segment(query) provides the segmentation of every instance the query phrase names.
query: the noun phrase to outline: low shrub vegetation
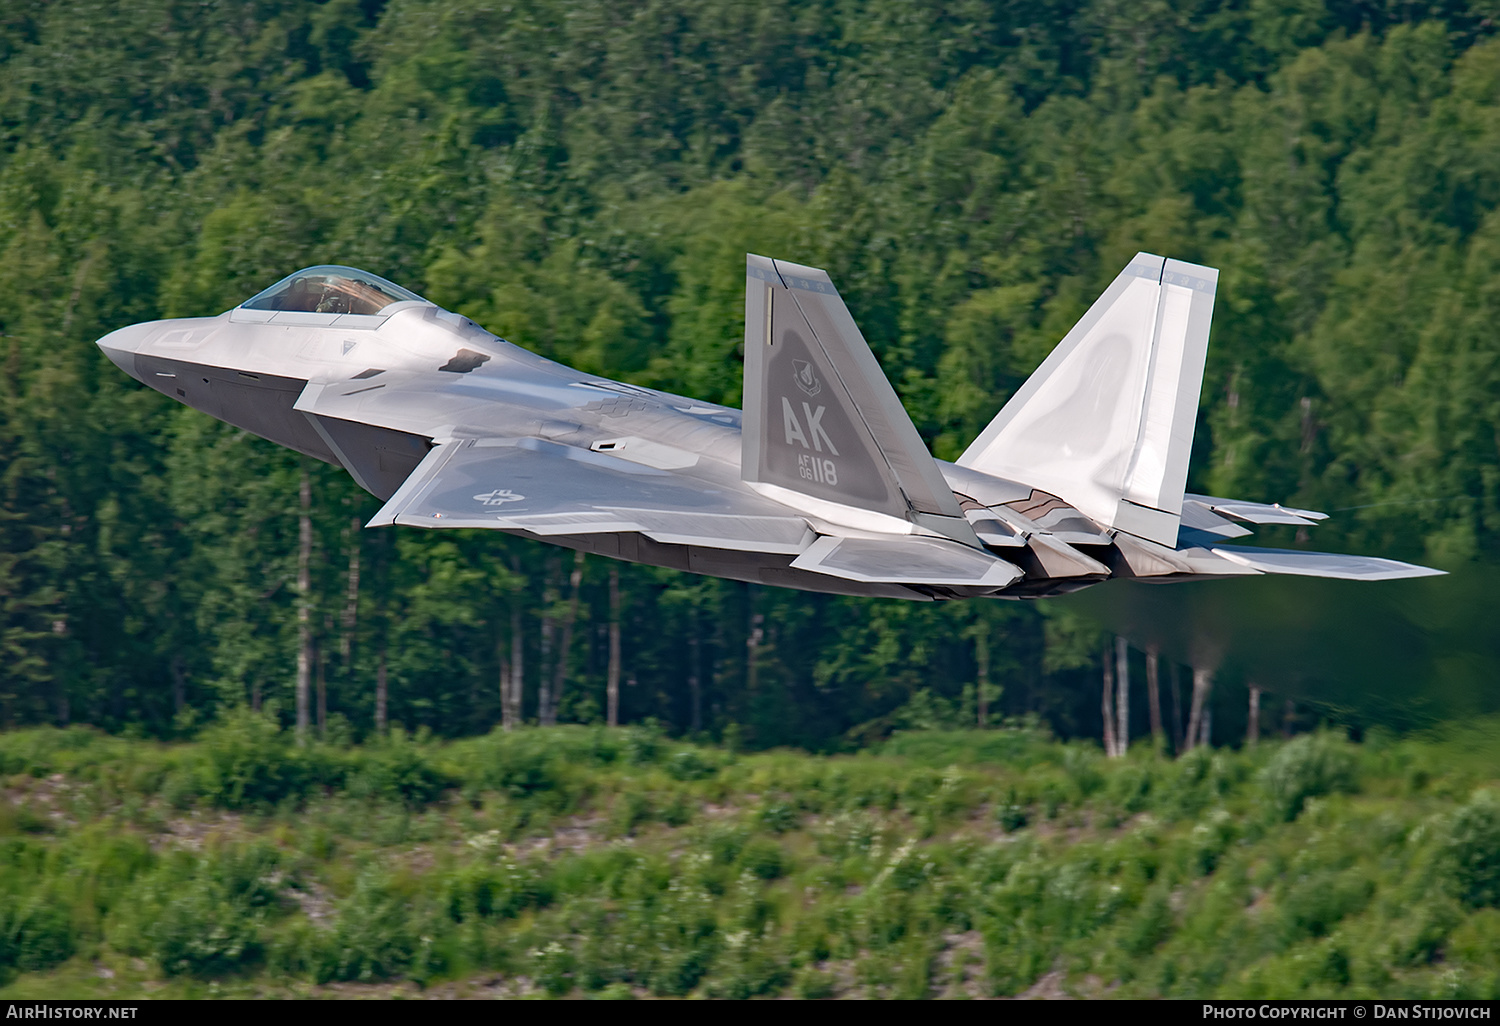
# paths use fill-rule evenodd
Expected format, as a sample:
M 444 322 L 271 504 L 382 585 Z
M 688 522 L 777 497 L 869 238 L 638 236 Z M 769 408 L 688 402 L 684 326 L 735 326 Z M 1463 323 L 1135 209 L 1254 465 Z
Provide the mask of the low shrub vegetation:
M 377 744 L 308 743 L 247 712 L 209 727 L 193 742 L 165 745 L 75 730 L 29 730 L 0 735 L 0 994 L 6 997 L 267 995 L 349 994 L 892 997 L 997 996 L 1037 993 L 1196 997 L 1496 997 L 1500 989 L 1500 792 L 1489 733 L 1347 741 L 1331 732 L 1168 760 L 1143 743 L 1116 761 L 1085 744 L 1055 742 L 1028 725 L 980 732 L 908 732 L 862 755 L 748 754 L 676 742 L 651 729 L 533 728 L 446 743 L 398 732 Z

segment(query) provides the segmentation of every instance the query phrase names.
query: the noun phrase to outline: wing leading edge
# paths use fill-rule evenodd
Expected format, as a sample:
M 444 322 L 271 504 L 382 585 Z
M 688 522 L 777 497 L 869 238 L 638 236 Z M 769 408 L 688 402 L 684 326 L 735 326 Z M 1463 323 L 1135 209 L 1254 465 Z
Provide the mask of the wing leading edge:
M 673 473 L 592 451 L 533 438 L 512 439 L 462 439 L 437 446 L 367 526 L 473 527 L 520 530 L 543 537 L 611 533 L 638 533 L 664 543 L 755 552 L 797 554 L 813 540 L 807 523 L 770 503 L 716 489 L 709 484 L 679 479 Z
M 871 538 L 819 537 L 806 521 L 773 501 L 589 450 L 533 438 L 456 440 L 437 445 L 367 526 L 401 525 L 432 528 L 483 528 L 517 531 L 552 540 L 611 535 L 638 535 L 662 545 L 724 551 L 718 562 L 691 559 L 686 566 L 729 575 L 739 571 L 793 587 L 923 598 L 934 588 L 995 592 L 1022 576 L 1018 568 L 985 552 L 941 538 L 885 535 Z M 737 567 L 731 560 L 735 552 L 745 561 Z

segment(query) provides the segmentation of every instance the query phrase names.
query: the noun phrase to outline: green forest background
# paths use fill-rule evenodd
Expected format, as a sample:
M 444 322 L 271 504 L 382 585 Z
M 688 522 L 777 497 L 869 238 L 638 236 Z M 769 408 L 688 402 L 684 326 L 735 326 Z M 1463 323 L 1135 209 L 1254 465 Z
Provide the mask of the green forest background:
M 1495 3 L 1275 0 L 906 3 L 896 0 L 574 2 L 7 0 L 0 14 L 0 719 L 9 725 L 79 722 L 168 736 L 246 702 L 289 709 L 296 662 L 298 456 L 170 402 L 112 368 L 92 342 L 115 327 L 151 318 L 219 314 L 299 266 L 338 261 L 380 273 L 532 350 L 590 371 L 738 406 L 744 252 L 766 253 L 828 268 L 933 452 L 953 459 L 1137 249 L 1222 267 L 1190 486 L 1209 493 L 1341 511 L 1312 541 L 1459 568 L 1500 550 L 1500 56 Z M 747 744 L 833 748 L 905 726 L 974 723 L 977 684 L 1001 689 L 992 717 L 1039 715 L 1062 735 L 1098 734 L 1099 628 L 1048 603 L 915 604 L 816 596 L 622 566 L 623 718 Z M 372 730 L 374 680 L 386 672 L 392 721 L 450 736 L 487 732 L 500 718 L 499 680 L 520 625 L 531 716 L 542 677 L 566 680 L 561 719 L 595 723 L 603 707 L 611 603 L 607 562 L 590 559 L 572 586 L 573 556 L 537 543 L 477 533 L 355 529 L 379 505 L 335 469 L 315 464 L 313 614 L 330 728 L 361 736 Z

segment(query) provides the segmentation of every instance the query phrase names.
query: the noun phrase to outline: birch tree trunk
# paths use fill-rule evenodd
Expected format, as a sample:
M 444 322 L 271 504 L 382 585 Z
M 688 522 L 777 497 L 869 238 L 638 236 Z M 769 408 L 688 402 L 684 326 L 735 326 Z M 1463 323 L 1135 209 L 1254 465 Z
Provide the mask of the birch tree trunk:
M 1114 683 L 1114 664 L 1111 651 L 1107 645 L 1102 663 L 1102 675 L 1103 679 L 1102 698 L 1103 742 L 1106 756 L 1113 758 L 1116 754 L 1115 725 L 1115 715 L 1113 705 Z
M 1180 754 L 1186 749 L 1180 690 L 1180 668 L 1175 661 L 1169 665 L 1172 703 L 1172 734 L 1175 753 Z
M 1247 746 L 1255 746 L 1258 742 L 1260 729 L 1260 711 L 1261 689 L 1256 685 L 1250 685 L 1249 690 L 1249 705 L 1246 742 Z
M 346 580 L 346 602 L 341 618 L 340 656 L 346 678 L 352 677 L 353 640 L 357 624 L 357 613 L 360 583 L 360 517 L 351 517 L 350 532 L 349 557 Z
M 510 717 L 509 694 L 510 664 L 506 649 L 506 639 L 500 629 L 500 621 L 498 615 L 496 619 L 495 653 L 498 671 L 498 689 L 501 705 L 502 729 L 508 732 L 514 728 Z
M 524 638 L 521 611 L 518 596 L 512 601 L 511 624 L 512 650 L 510 663 L 511 673 L 505 714 L 511 726 L 519 726 L 522 722 L 524 687 Z
M 296 688 L 296 737 L 299 745 L 306 743 L 310 717 L 309 695 L 312 667 L 310 609 L 310 569 L 312 538 L 311 517 L 311 485 L 310 476 L 304 459 L 301 469 L 300 482 L 299 542 L 297 587 L 298 591 L 298 646 Z
M 1160 702 L 1159 673 L 1160 656 L 1157 648 L 1153 646 L 1147 649 L 1146 658 L 1146 676 L 1148 695 L 1148 708 L 1154 745 L 1158 751 L 1164 751 L 1166 743 Z
M 173 691 L 174 715 L 180 715 L 184 710 L 186 705 L 185 694 L 185 670 L 181 654 L 174 653 L 170 663 L 173 681 Z
M 990 667 L 989 638 L 983 630 L 983 622 L 981 621 L 981 630 L 975 635 L 975 651 L 977 684 L 976 705 L 977 728 L 984 729 L 988 724 L 990 689 L 989 673 Z
M 763 614 L 752 611 L 747 636 L 746 671 L 747 693 L 754 694 L 758 689 L 758 656 L 764 632 L 763 626 L 764 618 Z
M 376 678 L 375 705 L 375 730 L 378 737 L 386 736 L 387 728 L 388 679 L 387 662 L 387 652 L 384 638 L 382 637 L 379 650 Z
M 1190 750 L 1199 744 L 1206 743 L 1208 732 L 1206 717 L 1208 696 L 1211 689 L 1212 679 L 1210 670 L 1200 667 L 1195 667 L 1193 673 L 1193 688 L 1190 715 L 1186 738 L 1186 749 Z
M 695 610 L 693 615 L 691 632 L 689 636 L 690 658 L 690 674 L 689 678 L 691 730 L 695 732 L 702 730 L 702 688 L 701 643 L 698 633 L 698 618 Z
M 377 535 L 376 550 L 371 568 L 374 594 L 374 610 L 373 625 L 375 630 L 377 649 L 377 659 L 374 704 L 375 737 L 380 738 L 386 737 L 388 726 L 388 645 L 392 618 L 391 613 L 392 601 L 390 581 L 390 532 L 381 532 Z
M 733 652 L 729 643 L 728 617 L 724 615 L 724 607 L 720 605 L 716 608 L 719 614 L 712 618 L 712 649 L 713 657 L 709 671 L 714 682 L 724 682 L 732 673 Z
M 555 629 L 552 613 L 558 598 L 556 587 L 556 579 L 559 564 L 554 560 L 549 562 L 547 579 L 543 595 L 543 614 L 540 625 L 538 717 L 539 725 L 548 726 L 555 722 L 550 701 L 550 665 Z
M 314 644 L 316 711 L 316 722 L 319 738 L 326 738 L 327 712 L 326 687 L 326 668 L 327 654 L 324 646 L 315 640 Z
M 544 615 L 540 625 L 539 664 L 538 721 L 541 726 L 549 726 L 552 722 L 552 714 L 550 704 L 550 679 L 549 675 L 555 626 L 551 617 Z
M 619 691 L 621 671 L 621 606 L 618 565 L 611 565 L 609 580 L 609 606 L 610 610 L 609 633 L 609 651 L 606 688 L 607 722 L 608 727 L 617 727 L 619 723 Z
M 582 550 L 575 553 L 575 560 L 569 583 L 570 596 L 563 622 L 551 696 L 551 717 L 549 725 L 555 725 L 565 687 L 574 628 L 579 610 L 581 584 L 585 555 Z
M 1128 657 L 1129 647 L 1125 638 L 1117 636 L 1115 640 L 1115 648 L 1117 691 L 1116 707 L 1117 727 L 1115 736 L 1116 756 L 1123 757 L 1128 753 L 1129 737 L 1129 662 Z

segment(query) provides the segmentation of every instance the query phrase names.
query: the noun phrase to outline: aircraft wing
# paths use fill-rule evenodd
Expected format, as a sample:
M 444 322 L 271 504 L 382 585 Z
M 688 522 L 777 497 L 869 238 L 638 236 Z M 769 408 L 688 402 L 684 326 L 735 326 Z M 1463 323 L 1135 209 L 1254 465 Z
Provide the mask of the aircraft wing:
M 436 446 L 372 520 L 368 526 L 473 527 L 519 530 L 544 537 L 582 534 L 639 532 L 659 542 L 745 551 L 798 554 L 812 542 L 814 535 L 805 520 L 770 502 L 715 487 L 709 482 L 684 478 L 669 471 L 580 448 L 532 438 L 511 439 L 463 439 Z
M 396 524 L 433 528 L 482 528 L 520 530 L 543 538 L 592 534 L 638 533 L 660 543 L 797 556 L 791 567 L 855 582 L 1000 588 L 1021 577 L 1021 571 L 1009 562 L 942 538 L 893 535 L 855 538 L 819 537 L 802 517 L 758 496 L 603 453 L 535 438 L 460 439 L 434 447 L 368 526 Z

